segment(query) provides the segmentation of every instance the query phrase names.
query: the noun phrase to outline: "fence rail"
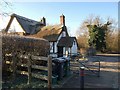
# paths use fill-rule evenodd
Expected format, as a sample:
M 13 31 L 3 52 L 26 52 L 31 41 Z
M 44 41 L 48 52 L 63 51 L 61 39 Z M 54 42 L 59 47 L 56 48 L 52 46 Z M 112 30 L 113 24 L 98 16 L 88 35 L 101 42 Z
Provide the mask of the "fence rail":
M 48 81 L 48 87 L 49 89 L 52 88 L 52 58 L 50 56 L 46 57 L 41 56 L 27 55 L 13 55 L 12 58 L 12 60 L 7 59 L 5 62 L 6 65 L 8 65 L 12 66 L 13 80 L 15 80 L 16 76 L 16 74 L 20 74 L 27 75 L 28 79 L 28 82 L 26 83 L 30 84 L 31 82 L 32 77 L 39 79 Z M 45 63 L 48 64 L 44 66 L 38 65 L 36 64 L 40 62 L 41 61 L 47 62 Z M 27 70 L 20 70 L 16 67 L 24 68 L 23 67 L 27 68 Z M 42 71 L 40 70 L 47 72 L 47 74 L 45 74 L 39 73 Z M 37 72 L 32 71 L 32 69 L 37 70 Z M 33 60 L 34 62 L 37 61 L 37 63 L 32 63 Z M 25 61 L 24 63 L 20 60 L 24 60 Z M 9 58 L 9 56 L 6 57 Z

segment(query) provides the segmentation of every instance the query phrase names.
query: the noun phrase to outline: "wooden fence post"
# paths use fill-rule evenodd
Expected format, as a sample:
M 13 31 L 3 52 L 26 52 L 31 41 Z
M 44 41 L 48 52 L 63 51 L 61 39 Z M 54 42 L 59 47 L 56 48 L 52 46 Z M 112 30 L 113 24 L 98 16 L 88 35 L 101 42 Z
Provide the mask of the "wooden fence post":
M 98 73 L 98 77 L 100 77 L 100 59 L 99 61 L 99 66 Z
M 52 57 L 48 56 L 48 90 L 51 90 L 52 86 Z
M 28 55 L 28 80 L 27 84 L 30 84 L 31 82 L 31 57 L 32 56 Z
M 17 68 L 16 64 L 17 58 L 17 54 L 15 54 L 17 53 L 13 54 L 13 61 L 12 65 L 13 71 L 13 80 L 11 81 L 14 81 L 16 76 L 16 68 Z

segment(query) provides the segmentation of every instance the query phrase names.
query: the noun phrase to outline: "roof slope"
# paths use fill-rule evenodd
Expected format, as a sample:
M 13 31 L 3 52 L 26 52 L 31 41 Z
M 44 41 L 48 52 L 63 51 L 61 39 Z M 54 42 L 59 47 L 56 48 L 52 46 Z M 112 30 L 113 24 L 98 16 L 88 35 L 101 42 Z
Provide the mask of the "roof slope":
M 58 46 L 67 47 L 72 47 L 72 46 L 74 42 L 75 39 L 76 41 L 76 38 L 74 37 L 62 37 L 58 43 Z
M 11 17 L 11 19 L 16 18 L 18 22 L 23 29 L 27 34 L 33 34 L 37 33 L 38 29 L 39 31 L 40 26 L 42 26 L 44 25 L 40 22 L 26 18 L 27 17 L 20 16 L 16 14 L 12 14 Z M 8 31 L 8 28 L 11 26 L 7 27 L 7 30 L 5 31 Z M 11 21 L 11 23 L 12 23 L 12 22 Z
M 30 36 L 34 37 L 47 39 L 49 41 L 54 41 L 52 42 L 57 41 L 58 38 L 62 31 L 62 30 L 66 32 L 68 36 L 67 30 L 66 27 L 67 26 L 64 26 L 59 24 L 57 25 L 51 25 L 45 26 L 39 30 L 39 32 L 37 34 L 31 35 Z

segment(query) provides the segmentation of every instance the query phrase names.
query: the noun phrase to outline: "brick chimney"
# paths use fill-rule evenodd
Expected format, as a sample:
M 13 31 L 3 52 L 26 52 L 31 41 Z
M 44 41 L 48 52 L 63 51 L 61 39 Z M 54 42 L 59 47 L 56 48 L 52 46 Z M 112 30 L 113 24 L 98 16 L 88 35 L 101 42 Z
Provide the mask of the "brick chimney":
M 46 27 L 46 19 L 44 17 L 41 19 L 41 23 L 43 23 Z
M 60 24 L 64 26 L 65 26 L 65 16 L 62 14 L 60 17 Z

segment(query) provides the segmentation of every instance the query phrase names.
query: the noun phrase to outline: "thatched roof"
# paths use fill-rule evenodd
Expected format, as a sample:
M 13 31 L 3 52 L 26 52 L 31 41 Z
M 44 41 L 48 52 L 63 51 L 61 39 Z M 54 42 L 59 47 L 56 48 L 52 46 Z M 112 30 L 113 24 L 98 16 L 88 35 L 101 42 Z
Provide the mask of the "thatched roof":
M 16 18 L 16 19 L 25 32 L 25 35 L 27 35 L 31 37 L 42 38 L 49 40 L 47 41 L 52 41 L 53 42 L 57 41 L 59 36 L 62 32 L 63 31 L 65 31 L 68 37 L 68 34 L 66 26 L 62 24 L 54 25 L 49 25 L 45 26 L 45 23 L 42 21 L 40 22 L 26 18 L 27 17 L 20 16 L 16 14 L 12 14 L 11 17 L 11 18 L 5 30 L 6 33 L 10 27 L 11 24 L 14 18 Z
M 58 46 L 67 47 L 72 47 L 74 43 L 75 39 L 77 43 L 77 41 L 75 37 L 62 37 L 58 43 Z
M 29 35 L 29 36 L 34 37 L 47 39 L 49 41 L 53 41 L 54 42 L 55 40 L 56 42 L 59 36 L 62 32 L 63 31 L 65 31 L 67 34 L 68 36 L 68 33 L 66 28 L 67 27 L 62 25 L 58 24 L 60 25 L 52 25 L 44 26 L 42 29 L 41 27 L 38 33 L 33 35 Z
M 12 14 L 9 22 L 7 26 L 5 31 L 7 32 L 10 27 L 11 24 L 14 18 L 16 18 L 16 19 L 22 28 L 25 32 L 25 33 L 30 34 L 34 34 L 38 32 L 36 31 L 38 31 L 40 27 L 44 26 L 43 23 L 30 19 L 27 18 L 16 14 Z

